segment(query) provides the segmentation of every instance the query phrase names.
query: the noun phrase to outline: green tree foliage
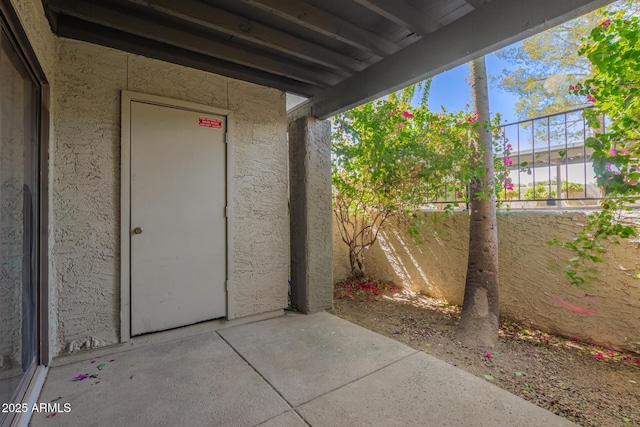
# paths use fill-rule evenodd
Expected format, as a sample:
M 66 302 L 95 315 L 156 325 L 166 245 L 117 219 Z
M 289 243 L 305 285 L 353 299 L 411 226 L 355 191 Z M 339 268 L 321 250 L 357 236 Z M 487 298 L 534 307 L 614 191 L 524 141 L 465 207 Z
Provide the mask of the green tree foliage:
M 421 218 L 417 214 L 429 200 L 455 194 L 461 203 L 467 201 L 467 187 L 472 178 L 483 174 L 483 166 L 472 161 L 475 154 L 481 155 L 482 151 L 477 142 L 477 114 L 440 112 L 431 112 L 427 106 L 427 95 L 430 80 L 392 94 L 388 98 L 371 102 L 333 117 L 332 156 L 333 210 L 342 240 L 348 246 L 351 271 L 353 275 L 365 274 L 364 250 L 372 245 L 389 217 L 393 215 L 409 226 L 409 232 L 417 233 Z M 502 189 L 509 175 L 501 157 L 495 157 L 496 178 Z M 495 135 L 496 151 L 508 157 L 509 152 L 503 140 Z M 499 132 L 499 115 L 491 128 Z
M 501 75 L 494 79 L 494 84 L 506 91 L 517 95 L 520 99 L 515 106 L 515 113 L 522 119 L 531 118 L 565 111 L 585 106 L 584 99 L 567 90 L 570 84 L 587 79 L 592 75 L 591 63 L 587 57 L 578 54 L 578 49 L 584 38 L 588 36 L 591 30 L 601 19 L 602 9 L 585 15 L 533 36 L 522 42 L 521 46 L 507 48 L 497 52 L 497 56 L 515 66 L 515 69 L 503 70 Z M 631 13 L 640 10 L 640 2 L 636 0 L 619 1 L 609 8 L 614 9 L 625 9 Z
M 598 20 L 594 12 L 533 36 L 523 41 L 521 46 L 507 48 L 497 52 L 498 57 L 517 67 L 510 70 L 503 70 L 501 75 L 493 82 L 506 91 L 520 97 L 514 108 L 517 115 L 522 119 L 531 118 L 573 109 L 584 105 L 583 100 L 567 91 L 569 84 L 587 77 L 591 72 L 588 60 L 579 56 L 577 50 L 583 38 Z
M 567 274 L 574 285 L 584 283 L 583 272 L 589 271 L 592 263 L 600 262 L 600 255 L 605 252 L 607 245 L 637 235 L 638 225 L 625 219 L 624 212 L 630 210 L 630 205 L 640 199 L 640 29 L 639 17 L 625 17 L 623 10 L 615 13 L 605 13 L 578 52 L 592 63 L 593 75 L 582 83 L 571 87 L 573 93 L 593 104 L 594 108 L 585 110 L 584 115 L 591 127 L 600 128 L 600 116 L 606 115 L 611 122 L 605 131 L 587 139 L 586 145 L 594 150 L 592 157 L 598 183 L 605 191 L 606 197 L 602 202 L 602 211 L 589 215 L 589 221 L 577 238 L 569 242 L 559 242 L 555 240 L 549 243 L 560 245 L 574 252 Z
M 392 95 L 387 99 L 370 102 L 335 117 L 332 148 L 333 172 L 334 210 L 342 240 L 349 246 L 350 264 L 353 275 L 364 274 L 364 250 L 374 243 L 381 228 L 391 214 L 409 215 L 419 209 L 429 193 L 437 191 L 439 184 L 455 175 L 457 179 L 464 182 L 471 173 L 466 165 L 468 157 L 463 154 L 469 151 L 469 122 L 460 114 L 437 114 L 429 111 L 423 106 L 414 107 L 408 102 L 414 95 L 406 92 L 400 96 Z

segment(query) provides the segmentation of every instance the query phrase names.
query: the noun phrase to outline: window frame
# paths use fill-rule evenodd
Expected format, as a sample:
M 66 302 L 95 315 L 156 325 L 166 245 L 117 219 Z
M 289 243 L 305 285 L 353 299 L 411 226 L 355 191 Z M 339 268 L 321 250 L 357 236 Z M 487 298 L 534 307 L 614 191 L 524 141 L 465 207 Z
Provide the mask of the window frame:
M 34 150 L 35 182 L 35 194 L 33 241 L 32 256 L 35 261 L 35 273 L 33 279 L 35 283 L 35 291 L 36 353 L 35 362 L 24 374 L 15 396 L 25 402 L 31 393 L 39 393 L 39 389 L 34 389 L 34 383 L 41 381 L 36 374 L 39 366 L 48 366 L 50 361 L 49 334 L 49 322 L 48 241 L 49 189 L 48 181 L 49 165 L 50 87 L 43 69 L 21 23 L 17 13 L 10 0 L 0 0 L 0 28 L 27 70 L 36 88 L 35 111 L 36 134 Z M 10 416 L 5 422 L 12 423 Z

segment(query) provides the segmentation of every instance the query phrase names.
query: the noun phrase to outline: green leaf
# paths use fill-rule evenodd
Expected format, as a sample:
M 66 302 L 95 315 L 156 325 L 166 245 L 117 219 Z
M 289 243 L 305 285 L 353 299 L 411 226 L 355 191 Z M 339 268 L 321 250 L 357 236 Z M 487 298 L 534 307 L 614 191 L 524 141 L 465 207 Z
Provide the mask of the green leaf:
M 105 365 L 104 362 L 103 364 L 99 364 L 97 367 L 98 370 L 102 370 Z
M 492 375 L 486 374 L 485 373 L 484 378 L 490 381 L 493 381 L 494 379 L 494 377 Z
M 522 376 L 522 372 L 518 371 L 519 372 L 515 372 L 515 376 L 519 376 L 518 377 Z

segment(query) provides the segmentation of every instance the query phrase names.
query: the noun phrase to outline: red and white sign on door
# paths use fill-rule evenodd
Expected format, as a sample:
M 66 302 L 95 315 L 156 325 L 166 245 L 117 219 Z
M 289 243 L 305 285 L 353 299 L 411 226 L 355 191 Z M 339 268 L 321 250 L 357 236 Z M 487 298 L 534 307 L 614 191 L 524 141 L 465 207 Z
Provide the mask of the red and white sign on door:
M 213 128 L 220 129 L 223 127 L 223 122 L 221 119 L 205 117 L 201 116 L 200 118 L 199 116 L 199 125 L 203 127 Z

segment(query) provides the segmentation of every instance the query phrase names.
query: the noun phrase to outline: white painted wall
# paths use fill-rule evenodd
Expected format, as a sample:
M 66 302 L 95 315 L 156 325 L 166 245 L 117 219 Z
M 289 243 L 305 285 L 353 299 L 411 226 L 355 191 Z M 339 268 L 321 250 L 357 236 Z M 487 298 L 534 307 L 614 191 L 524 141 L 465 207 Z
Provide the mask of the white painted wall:
M 52 354 L 117 343 L 119 339 L 119 296 L 120 124 L 120 91 L 124 89 L 234 110 L 235 128 L 232 198 L 234 217 L 233 261 L 229 274 L 236 289 L 233 303 L 238 317 L 281 309 L 287 305 L 287 283 L 289 268 L 289 240 L 285 95 L 280 91 L 184 67 L 82 42 L 56 38 L 51 33 L 39 0 L 14 0 L 30 39 L 54 88 L 51 101 L 52 119 L 50 193 L 50 281 Z

